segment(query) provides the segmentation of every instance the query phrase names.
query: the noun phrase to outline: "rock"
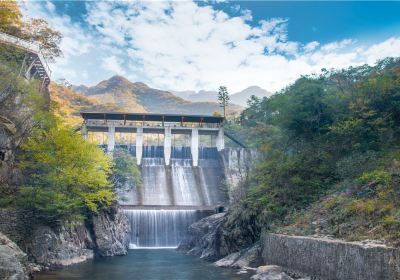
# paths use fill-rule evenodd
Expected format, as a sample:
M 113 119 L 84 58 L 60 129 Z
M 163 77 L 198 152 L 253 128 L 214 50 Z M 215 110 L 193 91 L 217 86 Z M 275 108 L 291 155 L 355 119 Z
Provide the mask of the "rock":
M 263 264 L 262 253 L 262 248 L 260 244 L 257 244 L 252 247 L 243 250 L 239 252 L 233 253 L 221 259 L 214 263 L 216 266 L 221 267 L 244 268 L 248 268 L 257 267 Z
M 129 228 L 128 221 L 126 217 L 118 206 L 113 206 L 109 211 L 97 216 L 93 216 L 93 229 L 97 250 L 96 248 L 96 252 L 101 256 L 105 257 L 119 255 L 126 255 L 129 244 Z
M 215 261 L 229 254 L 230 250 L 227 245 L 221 237 L 221 226 L 224 222 L 226 213 L 218 213 L 205 218 L 193 224 L 189 228 L 189 233 L 187 237 L 182 241 L 178 247 L 178 250 L 187 252 L 189 254 L 200 256 L 200 258 L 210 261 Z
M 229 254 L 229 255 L 219 260 L 214 263 L 217 267 L 232 267 L 235 262 L 240 258 L 240 252 L 236 252 L 236 253 Z
M 46 269 L 45 268 L 45 267 L 41 265 L 33 263 L 29 263 L 28 266 L 29 273 L 32 275 L 39 272 Z
M 262 253 L 262 246 L 259 244 L 257 244 L 252 247 L 248 249 L 246 249 L 240 252 L 240 257 L 233 263 L 232 267 L 240 268 L 245 267 L 257 267 L 263 264 Z
M 228 193 L 229 201 L 231 205 L 243 199 L 247 191 L 248 185 L 246 182 L 250 172 L 263 157 L 262 153 L 256 149 L 231 148 L 220 151 L 220 156 L 224 173 L 228 188 Z
M 73 264 L 82 262 L 87 260 L 93 258 L 93 250 L 94 244 L 90 235 L 84 224 L 76 224 L 70 227 L 61 227 L 57 229 L 53 229 L 48 226 L 39 226 L 33 230 L 32 236 L 28 244 L 28 252 L 35 262 L 46 267 L 54 267 L 67 266 Z
M 28 268 L 27 255 L 13 242 L 0 232 L 0 279 L 9 280 L 22 280 L 29 279 L 29 272 Z
M 261 266 L 257 268 L 256 274 L 251 277 L 252 280 L 294 280 L 284 272 L 283 271 L 281 267 L 274 265 L 267 265 L 265 266 Z

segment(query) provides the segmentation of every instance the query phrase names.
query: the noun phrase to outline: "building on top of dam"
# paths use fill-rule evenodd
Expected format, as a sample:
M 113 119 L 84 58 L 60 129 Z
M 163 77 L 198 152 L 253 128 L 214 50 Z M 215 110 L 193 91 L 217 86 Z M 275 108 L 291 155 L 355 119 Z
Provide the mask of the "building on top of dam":
M 81 115 L 84 120 L 82 128 L 82 133 L 85 138 L 88 138 L 90 132 L 101 132 L 106 134 L 107 141 L 106 148 L 109 153 L 112 153 L 117 145 L 122 145 L 116 141 L 116 134 L 134 134 L 134 141 L 120 141 L 134 150 L 138 165 L 141 163 L 144 152 L 144 148 L 149 147 L 154 148 L 148 152 L 162 154 L 166 165 L 170 165 L 171 155 L 174 146 L 180 146 L 183 150 L 190 147 L 190 157 L 194 166 L 198 166 L 199 154 L 199 150 L 209 152 L 211 148 L 219 151 L 223 150 L 225 145 L 224 136 L 224 118 L 219 116 L 184 115 L 166 114 L 128 113 L 112 113 L 90 112 L 82 112 Z M 201 142 L 201 138 L 207 137 L 207 149 L 202 149 Z M 146 139 L 146 134 L 152 135 L 152 137 Z M 126 139 L 126 137 L 120 135 L 119 139 Z M 154 139 L 156 139 L 156 143 L 154 145 Z

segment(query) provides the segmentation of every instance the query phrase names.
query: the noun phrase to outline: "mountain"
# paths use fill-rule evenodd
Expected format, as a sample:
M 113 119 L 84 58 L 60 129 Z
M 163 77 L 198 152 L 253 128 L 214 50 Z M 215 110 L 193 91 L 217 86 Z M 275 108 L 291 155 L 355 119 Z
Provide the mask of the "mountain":
M 172 93 L 181 98 L 184 99 L 188 100 L 188 97 L 191 95 L 196 94 L 196 91 L 192 90 L 187 90 L 189 91 L 171 91 Z
M 209 91 L 201 90 L 197 92 L 195 91 L 187 90 L 189 91 L 173 91 L 174 94 L 186 100 L 194 102 L 217 102 L 217 94 L 219 94 L 215 91 Z
M 218 102 L 193 102 L 182 98 L 168 91 L 160 90 L 152 88 L 143 83 L 139 82 L 133 83 L 121 76 L 114 76 L 109 79 L 101 82 L 95 86 L 91 87 L 81 86 L 74 86 L 72 89 L 77 92 L 93 99 L 102 104 L 113 104 L 117 106 L 122 110 L 133 112 L 170 113 L 185 114 L 202 114 L 209 115 L 217 111 L 221 111 Z M 229 108 L 229 113 L 238 112 L 243 108 L 234 105 Z
M 241 105 L 242 106 L 246 106 L 247 104 L 247 100 L 253 95 L 254 95 L 259 98 L 267 97 L 272 95 L 272 93 L 258 86 L 251 86 L 237 93 L 230 95 L 230 101 L 235 104 Z
M 75 92 L 67 87 L 52 82 L 49 87 L 50 95 L 51 100 L 56 104 L 55 113 L 67 123 L 74 126 L 82 124 L 82 119 L 80 116 L 80 112 L 85 111 L 104 111 L 123 112 L 124 110 L 117 106 L 113 104 L 100 104 L 96 99 L 89 97 L 83 95 Z
M 253 95 L 254 95 L 260 98 L 272 95 L 272 93 L 258 86 L 251 86 L 239 92 L 230 95 L 230 101 L 231 105 L 234 104 L 244 107 L 247 105 L 247 100 Z M 187 91 L 174 91 L 173 93 L 178 96 L 189 101 L 196 102 L 216 102 L 218 93 L 217 91 L 206 91 L 202 90 L 198 92 L 189 90 Z

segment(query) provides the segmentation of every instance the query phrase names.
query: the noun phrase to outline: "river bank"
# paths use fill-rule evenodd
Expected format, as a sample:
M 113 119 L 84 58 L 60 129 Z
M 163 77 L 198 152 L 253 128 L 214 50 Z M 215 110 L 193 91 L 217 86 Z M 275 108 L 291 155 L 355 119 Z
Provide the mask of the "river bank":
M 233 235 L 226 228 L 229 213 L 219 213 L 201 220 L 191 225 L 189 229 L 189 235 L 180 245 L 178 250 L 214 263 L 218 267 L 232 268 L 250 272 L 256 272 L 252 279 L 266 280 L 275 279 L 308 279 L 335 280 L 395 280 L 400 279 L 400 250 L 371 240 L 362 242 L 347 242 L 342 240 L 324 237 L 302 236 L 295 236 L 267 233 L 261 234 L 260 239 L 256 242 L 245 248 L 231 245 L 234 240 L 236 245 L 250 243 L 245 237 L 232 239 Z

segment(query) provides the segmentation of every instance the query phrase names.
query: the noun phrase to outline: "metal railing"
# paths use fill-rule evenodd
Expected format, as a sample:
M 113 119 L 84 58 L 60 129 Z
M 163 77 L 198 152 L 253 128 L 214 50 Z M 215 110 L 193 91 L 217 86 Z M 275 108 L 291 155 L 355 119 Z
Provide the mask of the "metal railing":
M 162 128 L 166 127 L 177 128 L 194 128 L 215 129 L 219 129 L 221 125 L 210 123 L 201 123 L 203 124 L 196 123 L 190 123 L 170 122 L 165 122 L 163 125 L 161 122 L 143 121 L 130 121 L 110 120 L 104 121 L 106 120 L 91 120 L 89 119 L 84 122 L 88 126 L 98 126 L 105 127 L 111 125 L 122 127 L 141 127 Z
M 31 53 L 33 53 L 37 55 L 39 59 L 49 78 L 51 77 L 51 71 L 46 59 L 41 50 L 41 45 L 35 42 L 31 42 L 17 37 L 4 33 L 0 32 L 0 41 L 14 45 L 21 49 L 25 50 Z

